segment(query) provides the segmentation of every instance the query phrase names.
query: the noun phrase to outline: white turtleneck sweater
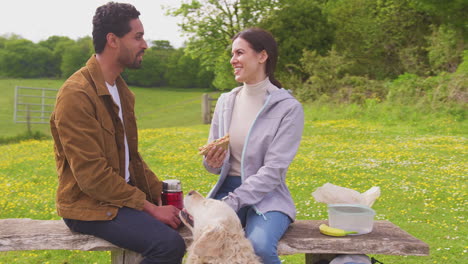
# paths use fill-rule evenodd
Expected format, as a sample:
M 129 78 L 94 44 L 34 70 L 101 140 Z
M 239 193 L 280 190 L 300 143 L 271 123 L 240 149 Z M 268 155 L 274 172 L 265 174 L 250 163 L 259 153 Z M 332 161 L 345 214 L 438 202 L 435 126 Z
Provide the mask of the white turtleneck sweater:
M 271 83 L 268 77 L 266 79 L 256 84 L 250 85 L 245 83 L 242 89 L 237 94 L 233 110 L 231 122 L 229 130 L 230 140 L 230 159 L 231 167 L 228 175 L 233 176 L 241 176 L 241 160 L 243 148 L 247 134 L 255 118 L 265 102 L 267 91 L 271 92 L 279 89 Z

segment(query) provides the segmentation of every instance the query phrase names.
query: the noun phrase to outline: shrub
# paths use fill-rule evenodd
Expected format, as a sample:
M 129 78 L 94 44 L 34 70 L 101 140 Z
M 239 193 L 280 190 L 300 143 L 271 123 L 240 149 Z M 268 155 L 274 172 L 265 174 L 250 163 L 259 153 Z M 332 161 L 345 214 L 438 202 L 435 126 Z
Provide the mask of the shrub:
M 449 72 L 455 72 L 462 59 L 464 44 L 463 38 L 461 35 L 461 33 L 456 30 L 445 25 L 442 25 L 437 28 L 433 27 L 433 31 L 432 35 L 428 38 L 429 44 L 428 51 L 428 55 L 429 61 L 431 65 L 432 71 L 437 74 L 444 71 Z
M 346 70 L 350 65 L 350 63 L 346 62 L 344 57 L 339 55 L 333 48 L 326 56 L 321 56 L 315 51 L 310 51 L 304 50 L 303 55 L 301 59 L 299 68 L 305 80 L 302 85 L 296 88 L 296 95 L 303 101 L 312 101 L 316 100 L 325 94 L 331 97 L 338 92 L 340 85 L 339 81 L 345 74 Z
M 399 76 L 399 77 L 388 84 L 388 93 L 386 99 L 392 102 L 406 104 L 410 104 L 415 102 L 415 100 L 424 96 L 424 90 L 420 84 L 422 79 L 422 78 L 414 74 L 405 73 L 405 74 Z
M 342 102 L 362 104 L 369 99 L 380 101 L 385 97 L 386 93 L 386 89 L 382 81 L 372 80 L 365 77 L 359 76 L 351 76 L 347 75 L 338 81 L 340 87 L 335 99 Z

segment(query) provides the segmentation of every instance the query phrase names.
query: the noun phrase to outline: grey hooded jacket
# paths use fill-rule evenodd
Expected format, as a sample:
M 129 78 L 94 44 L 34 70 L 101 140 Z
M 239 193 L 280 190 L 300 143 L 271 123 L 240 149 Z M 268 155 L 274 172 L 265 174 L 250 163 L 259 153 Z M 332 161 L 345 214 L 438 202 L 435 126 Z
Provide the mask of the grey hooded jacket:
M 294 221 L 296 214 L 295 206 L 285 181 L 287 171 L 289 166 L 296 154 L 301 140 L 304 123 L 304 113 L 301 105 L 286 89 L 279 89 L 266 95 L 265 103 L 257 115 L 246 136 L 241 158 L 241 172 L 242 184 L 227 196 L 223 200 L 236 211 L 245 206 L 253 205 L 259 215 L 271 211 L 280 211 L 287 215 Z M 218 100 L 216 105 L 209 135 L 209 142 L 225 135 L 229 129 L 231 118 L 236 96 L 242 87 L 238 87 L 229 92 L 222 94 Z M 218 181 L 208 195 L 209 199 L 214 197 L 224 181 L 230 168 L 229 159 L 229 151 L 221 168 L 212 168 L 204 161 L 204 166 L 209 172 L 220 175 Z

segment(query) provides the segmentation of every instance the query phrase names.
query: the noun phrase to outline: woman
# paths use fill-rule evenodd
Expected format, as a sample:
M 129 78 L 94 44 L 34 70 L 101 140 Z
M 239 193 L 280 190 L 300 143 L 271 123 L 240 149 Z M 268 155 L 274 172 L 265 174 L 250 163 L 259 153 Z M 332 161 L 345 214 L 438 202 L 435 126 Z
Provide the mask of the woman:
M 213 148 L 206 155 L 203 163 L 208 171 L 221 176 L 207 197 L 223 200 L 237 212 L 245 229 L 246 235 L 253 244 L 256 254 L 260 256 L 264 263 L 280 263 L 277 253 L 277 243 L 295 217 L 296 213 L 294 203 L 285 182 L 286 172 L 297 151 L 302 134 L 304 120 L 302 106 L 287 90 L 283 89 L 274 76 L 274 72 L 277 60 L 277 45 L 270 33 L 258 28 L 251 28 L 237 34 L 233 39 L 231 63 L 234 69 L 235 80 L 243 85 L 221 95 L 217 102 L 210 130 L 209 141 L 222 137 L 228 132 L 230 136 L 229 149 Z

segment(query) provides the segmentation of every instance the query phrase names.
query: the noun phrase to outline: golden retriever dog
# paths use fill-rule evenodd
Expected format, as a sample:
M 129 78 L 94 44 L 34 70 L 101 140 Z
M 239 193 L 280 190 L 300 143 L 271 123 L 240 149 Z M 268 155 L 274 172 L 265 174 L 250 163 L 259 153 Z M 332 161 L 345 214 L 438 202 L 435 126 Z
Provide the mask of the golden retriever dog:
M 202 195 L 195 191 L 191 191 L 184 197 L 184 202 L 185 208 L 189 215 L 183 211 L 180 212 L 180 217 L 182 221 L 191 231 L 193 235 L 193 241 L 188 249 L 186 264 L 261 264 L 259 257 L 255 255 L 253 248 L 250 242 L 246 237 L 238 217 L 234 210 L 222 201 L 204 198 Z

